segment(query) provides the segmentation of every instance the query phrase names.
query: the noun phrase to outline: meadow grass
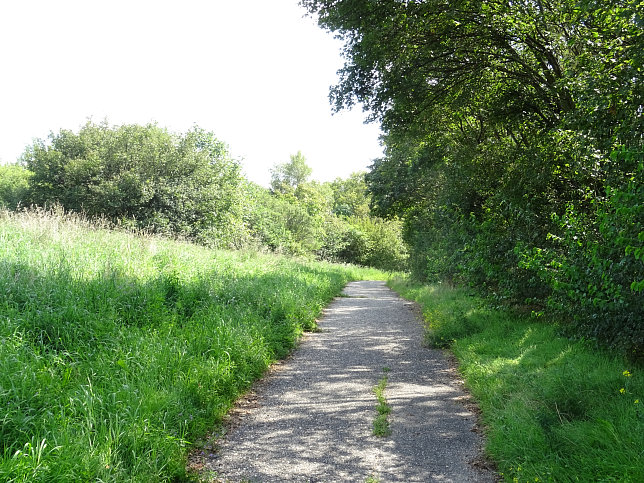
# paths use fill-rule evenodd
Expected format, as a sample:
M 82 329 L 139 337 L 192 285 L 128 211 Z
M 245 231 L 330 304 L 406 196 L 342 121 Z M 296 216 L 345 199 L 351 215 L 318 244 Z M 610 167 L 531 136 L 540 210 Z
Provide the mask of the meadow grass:
M 275 360 L 288 354 L 303 331 L 313 329 L 321 309 L 352 279 L 384 277 L 382 272 L 253 253 L 214 251 L 186 243 L 98 228 L 81 219 L 35 212 L 18 214 L 1 213 L 0 225 L 0 481 L 174 481 L 186 478 L 186 456 L 191 444 L 213 428 L 235 400 Z
M 480 407 L 487 438 L 486 449 L 506 481 L 525 482 L 548 481 L 644 481 L 644 369 L 617 356 L 598 349 L 588 342 L 570 340 L 560 335 L 556 325 L 504 310 L 492 309 L 485 302 L 463 290 L 440 286 L 419 286 L 397 278 L 389 283 L 400 294 L 421 304 L 427 327 L 428 342 L 435 347 L 449 347 L 459 360 L 460 371 Z

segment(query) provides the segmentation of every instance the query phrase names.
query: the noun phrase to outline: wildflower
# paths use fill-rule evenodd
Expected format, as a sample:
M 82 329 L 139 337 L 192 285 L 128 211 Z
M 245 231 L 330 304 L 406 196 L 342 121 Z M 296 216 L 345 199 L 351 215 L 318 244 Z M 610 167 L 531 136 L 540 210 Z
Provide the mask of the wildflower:
M 636 399 L 634 402 L 634 404 L 639 404 L 639 399 Z
M 633 375 L 627 370 L 626 370 L 622 372 L 623 376 L 627 377 L 631 377 Z
M 625 389 L 626 388 L 622 388 L 618 391 L 622 394 L 624 394 L 626 392 Z

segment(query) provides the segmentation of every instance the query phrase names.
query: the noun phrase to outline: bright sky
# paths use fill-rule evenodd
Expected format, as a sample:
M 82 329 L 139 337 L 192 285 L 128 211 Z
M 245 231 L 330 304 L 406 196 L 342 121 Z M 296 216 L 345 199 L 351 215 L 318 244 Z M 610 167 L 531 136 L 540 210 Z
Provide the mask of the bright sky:
M 337 81 L 336 71 L 342 66 L 340 43 L 318 27 L 293 0 L 1 0 L 0 11 L 0 162 L 14 162 L 33 138 L 44 138 L 62 128 L 76 130 L 89 118 L 99 123 L 105 119 L 111 124 L 155 122 L 173 131 L 184 132 L 195 124 L 214 133 L 229 146 L 234 157 L 241 158 L 248 179 L 267 185 L 271 166 L 289 161 L 289 155 L 301 150 L 313 170 L 313 178 L 324 181 L 347 176 L 352 172 L 366 169 L 373 159 L 382 155 L 377 125 L 363 125 L 364 115 L 359 108 L 332 116 L 328 98 L 329 86 Z

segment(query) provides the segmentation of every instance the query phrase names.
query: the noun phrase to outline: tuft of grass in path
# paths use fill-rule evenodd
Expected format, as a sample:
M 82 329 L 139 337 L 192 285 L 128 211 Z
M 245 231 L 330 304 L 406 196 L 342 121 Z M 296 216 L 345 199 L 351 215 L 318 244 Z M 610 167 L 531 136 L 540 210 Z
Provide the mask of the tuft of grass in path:
M 387 402 L 384 394 L 388 381 L 387 373 L 389 372 L 389 368 L 383 368 L 384 374 L 377 385 L 374 389 L 378 404 L 376 405 L 377 415 L 373 422 L 373 435 L 381 437 L 389 436 L 391 432 L 389 421 L 389 415 L 391 412 L 391 407 Z
M 219 421 L 236 398 L 276 359 L 284 356 L 293 348 L 301 332 L 314 328 L 322 308 L 351 280 L 379 275 L 374 271 L 361 271 L 354 267 L 308 262 L 248 252 L 214 251 L 186 243 L 97 229 L 82 219 L 42 213 L 0 214 L 0 481 L 30 482 L 71 481 L 176 481 L 186 477 L 186 456 L 189 447 Z
M 545 481 L 644 481 L 644 369 L 582 341 L 572 341 L 560 336 L 556 326 L 539 320 L 489 308 L 484 301 L 463 290 L 437 286 L 418 286 L 399 279 L 389 283 L 400 294 L 421 304 L 427 325 L 428 341 L 435 346 L 450 348 L 459 360 L 459 367 L 468 387 L 480 405 L 487 438 L 486 449 L 506 481 L 526 482 Z

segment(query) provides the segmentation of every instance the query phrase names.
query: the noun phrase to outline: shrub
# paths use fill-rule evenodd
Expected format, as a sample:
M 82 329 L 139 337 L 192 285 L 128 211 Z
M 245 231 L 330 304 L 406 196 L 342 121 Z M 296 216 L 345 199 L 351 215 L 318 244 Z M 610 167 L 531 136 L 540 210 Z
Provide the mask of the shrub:
M 58 203 L 68 211 L 82 212 L 91 217 L 105 217 L 113 222 L 125 222 L 153 232 L 185 236 L 218 246 L 234 246 L 243 230 L 244 193 L 242 189 L 242 178 L 239 164 L 231 158 L 224 143 L 216 139 L 213 134 L 196 127 L 182 135 L 173 134 L 153 124 L 144 126 L 134 125 L 111 126 L 89 122 L 77 133 L 67 130 L 49 136 L 49 142 L 38 140 L 24 152 L 22 160 L 33 173 L 30 189 L 30 201 L 38 206 L 51 206 Z
M 29 183 L 33 173 L 19 165 L 14 164 L 12 165 L 0 166 L 0 208 L 4 207 L 9 209 L 14 210 L 21 205 L 25 207 L 27 200 Z

